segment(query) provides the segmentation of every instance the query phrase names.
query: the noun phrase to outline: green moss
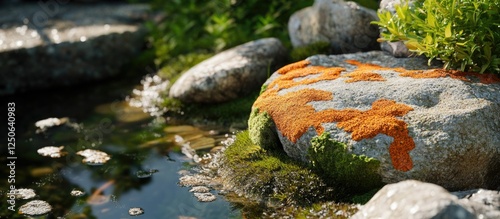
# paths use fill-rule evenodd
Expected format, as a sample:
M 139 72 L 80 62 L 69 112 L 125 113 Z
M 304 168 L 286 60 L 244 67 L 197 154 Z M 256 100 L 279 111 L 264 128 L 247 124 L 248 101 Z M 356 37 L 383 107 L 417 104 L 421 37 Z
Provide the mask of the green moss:
M 364 193 L 380 186 L 383 185 L 380 175 L 377 173 L 380 163 L 378 160 L 362 155 L 351 154 L 347 152 L 347 146 L 342 143 L 334 141 L 330 138 L 329 133 L 325 132 L 322 135 L 314 137 L 311 141 L 311 146 L 308 151 L 310 160 L 313 162 L 313 165 L 323 172 L 326 177 L 334 184 L 345 189 L 350 194 Z
M 248 121 L 248 127 L 250 135 L 250 139 L 251 139 L 253 143 L 261 146 L 266 149 L 272 148 L 277 149 L 281 148 L 278 137 L 276 131 L 275 125 L 270 115 L 266 112 L 259 113 L 259 110 L 256 108 L 251 111 L 250 117 Z
M 304 46 L 293 49 L 290 55 L 293 62 L 303 60 L 308 57 L 313 55 L 320 54 L 328 54 L 330 53 L 330 49 L 331 47 L 329 42 L 316 42 L 309 45 Z
M 222 176 L 240 192 L 260 200 L 264 200 L 272 203 L 275 202 L 292 204 L 307 205 L 323 200 L 335 198 L 333 189 L 327 186 L 320 177 L 306 166 L 288 157 L 284 152 L 272 149 L 266 150 L 251 142 L 248 130 L 238 134 L 235 143 L 228 147 L 224 153 L 224 169 L 230 170 Z

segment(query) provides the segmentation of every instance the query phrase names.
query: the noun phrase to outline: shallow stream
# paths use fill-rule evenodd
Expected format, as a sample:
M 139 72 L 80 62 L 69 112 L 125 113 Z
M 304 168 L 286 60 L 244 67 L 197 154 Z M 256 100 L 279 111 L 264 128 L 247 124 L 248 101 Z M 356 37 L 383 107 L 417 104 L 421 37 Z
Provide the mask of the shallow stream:
M 207 126 L 199 127 L 187 126 L 181 121 L 164 118 L 153 118 L 143 112 L 138 108 L 131 107 L 124 101 L 138 83 L 138 78 L 119 80 L 114 79 L 97 85 L 86 85 L 8 97 L 6 101 L 15 102 L 16 112 L 15 183 L 8 183 L 9 172 L 6 146 L 3 147 L 0 160 L 3 165 L 1 169 L 3 178 L 0 182 L 1 207 L 0 218 L 27 218 L 18 213 L 20 207 L 33 200 L 40 200 L 50 204 L 52 211 L 36 218 L 176 218 L 183 219 L 206 218 L 241 218 L 241 212 L 216 191 L 209 191 L 217 197 L 215 201 L 200 203 L 188 188 L 179 186 L 179 177 L 190 171 L 193 161 L 181 152 L 180 145 L 189 142 L 193 146 L 205 151 L 220 144 L 230 134 L 226 127 Z M 105 152 L 110 158 L 101 165 L 88 161 L 82 162 L 84 157 L 80 155 L 86 148 Z M 8 202 L 9 185 L 19 189 L 30 189 L 35 193 L 34 197 L 27 199 L 17 198 L 14 204 Z M 43 156 L 38 150 L 47 146 L 54 146 L 62 152 L 62 157 Z M 35 126 L 36 122 L 49 118 L 57 118 L 61 124 L 51 127 Z M 15 211 L 8 210 L 10 206 L 14 206 Z

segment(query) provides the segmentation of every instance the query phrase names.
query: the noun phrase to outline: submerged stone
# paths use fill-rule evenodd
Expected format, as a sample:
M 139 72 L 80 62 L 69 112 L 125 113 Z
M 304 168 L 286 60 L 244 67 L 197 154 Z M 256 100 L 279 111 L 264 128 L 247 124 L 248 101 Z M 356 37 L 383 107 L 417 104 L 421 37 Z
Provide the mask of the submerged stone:
M 149 170 L 140 170 L 136 172 L 136 176 L 139 178 L 148 178 L 150 177 L 155 173 L 159 171 L 156 169 L 151 169 Z

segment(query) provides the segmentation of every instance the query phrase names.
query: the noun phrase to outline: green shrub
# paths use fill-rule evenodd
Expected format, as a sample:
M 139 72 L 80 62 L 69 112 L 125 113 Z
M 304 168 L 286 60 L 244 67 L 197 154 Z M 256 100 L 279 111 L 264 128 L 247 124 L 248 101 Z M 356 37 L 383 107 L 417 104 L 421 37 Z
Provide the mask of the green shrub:
M 464 71 L 487 72 L 500 73 L 500 60 L 498 56 L 500 52 L 500 15 L 499 10 L 500 0 L 417 0 L 411 6 L 407 3 L 397 6 L 395 15 L 385 11 L 378 14 L 380 21 L 374 23 L 379 25 L 382 29 L 381 40 L 390 41 L 403 40 L 410 50 L 420 55 L 424 55 L 429 58 L 429 62 L 434 59 L 443 60 L 445 69 L 454 68 Z
M 163 67 L 170 59 L 179 55 L 193 52 L 210 53 L 216 52 L 253 40 L 265 37 L 276 37 L 282 40 L 285 45 L 290 45 L 286 25 L 291 14 L 300 9 L 312 5 L 313 0 L 299 1 L 273 0 L 269 1 L 259 0 L 215 0 L 211 1 L 201 0 L 152 0 L 153 9 L 162 11 L 166 16 L 160 24 L 148 24 L 152 34 L 150 40 L 156 49 L 157 58 L 156 64 Z

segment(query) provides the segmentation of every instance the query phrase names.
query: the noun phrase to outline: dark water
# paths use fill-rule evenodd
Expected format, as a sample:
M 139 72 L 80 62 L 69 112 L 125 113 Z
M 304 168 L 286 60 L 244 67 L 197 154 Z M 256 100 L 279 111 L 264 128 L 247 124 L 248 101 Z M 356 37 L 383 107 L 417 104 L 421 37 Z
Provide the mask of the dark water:
M 2 132 L 1 141 L 0 193 L 1 197 L 0 218 L 26 218 L 16 212 L 21 206 L 31 200 L 44 200 L 52 206 L 52 211 L 40 218 L 132 218 L 128 212 L 131 207 L 141 207 L 145 213 L 134 218 L 241 218 L 240 212 L 215 191 L 210 191 L 218 197 L 215 201 L 206 203 L 198 202 L 188 188 L 178 186 L 179 174 L 191 170 L 191 161 L 181 153 L 179 147 L 171 140 L 174 134 L 165 132 L 163 128 L 178 125 L 164 119 L 154 119 L 133 108 L 127 107 L 123 100 L 139 82 L 140 78 L 130 77 L 124 80 L 116 78 L 97 85 L 93 84 L 7 97 L 2 98 L 2 117 L 6 119 L 8 102 L 15 103 L 16 135 L 14 183 L 8 183 L 8 177 L 12 173 L 7 165 L 10 161 L 7 157 L 7 135 Z M 82 162 L 82 157 L 75 153 L 88 148 L 103 151 L 110 155 L 111 159 L 103 165 L 89 165 Z M 28 200 L 16 200 L 14 205 L 7 203 L 9 186 L 35 190 L 36 197 Z M 52 117 L 57 118 L 69 117 L 69 123 L 37 132 L 36 121 Z M 47 146 L 64 146 L 65 156 L 58 158 L 44 157 L 37 153 L 38 149 Z M 154 172 L 149 178 L 137 178 L 138 171 L 149 171 Z M 69 194 L 75 189 L 84 192 L 83 196 L 77 197 Z M 217 133 L 225 133 L 224 128 L 218 128 Z M 12 206 L 16 209 L 15 213 L 8 208 Z M 0 125 L 7 126 L 5 122 Z

